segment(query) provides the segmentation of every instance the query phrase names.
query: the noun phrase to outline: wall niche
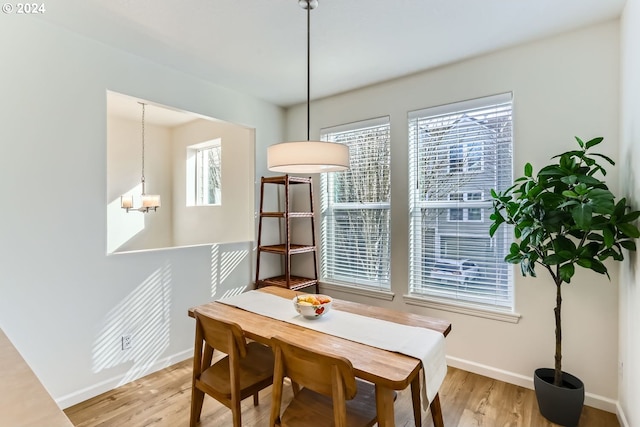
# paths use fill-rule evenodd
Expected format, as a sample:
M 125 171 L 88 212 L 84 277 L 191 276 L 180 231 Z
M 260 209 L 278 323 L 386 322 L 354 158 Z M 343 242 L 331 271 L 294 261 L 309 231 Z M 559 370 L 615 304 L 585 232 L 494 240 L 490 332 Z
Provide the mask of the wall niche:
M 107 91 L 107 254 L 221 243 L 254 241 L 255 129 L 192 113 L 114 92 Z M 121 208 L 121 196 L 130 194 L 135 197 L 141 194 L 142 158 L 142 107 L 140 103 L 145 103 L 144 136 L 144 170 L 146 193 L 161 195 L 161 207 L 154 212 L 127 211 Z M 195 157 L 199 149 L 218 145 L 219 163 L 216 167 L 215 202 L 208 203 L 206 198 L 195 198 L 202 186 L 213 185 L 206 175 L 213 173 L 207 159 L 213 159 L 209 153 Z

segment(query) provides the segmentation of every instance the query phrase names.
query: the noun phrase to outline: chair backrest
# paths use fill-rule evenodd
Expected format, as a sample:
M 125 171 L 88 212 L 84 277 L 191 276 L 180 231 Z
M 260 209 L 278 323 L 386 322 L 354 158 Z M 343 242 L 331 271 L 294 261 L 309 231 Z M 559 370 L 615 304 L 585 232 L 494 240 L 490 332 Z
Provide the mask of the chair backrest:
M 352 364 L 348 359 L 331 355 L 308 347 L 304 347 L 280 337 L 274 337 L 271 341 L 275 352 L 276 362 L 276 371 L 282 366 L 284 376 L 289 377 L 293 382 L 323 395 L 344 400 L 350 400 L 354 398 L 357 392 L 357 386 Z
M 207 344 L 211 347 L 222 352 L 230 355 L 237 351 L 237 354 L 242 358 L 246 356 L 246 341 L 242 329 L 238 324 L 231 322 L 209 315 L 202 315 L 196 310 L 194 313 L 196 321 L 196 337 L 200 336 Z

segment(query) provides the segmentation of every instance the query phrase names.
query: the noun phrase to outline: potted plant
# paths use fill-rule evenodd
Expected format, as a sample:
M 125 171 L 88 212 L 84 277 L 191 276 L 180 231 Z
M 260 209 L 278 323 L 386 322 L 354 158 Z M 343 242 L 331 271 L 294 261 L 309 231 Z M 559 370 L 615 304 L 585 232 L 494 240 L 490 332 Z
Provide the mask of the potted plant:
M 578 378 L 562 371 L 562 328 L 561 319 L 562 297 L 561 290 L 564 283 L 570 283 L 578 266 L 609 276 L 607 268 L 603 261 L 610 258 L 617 261 L 624 260 L 623 250 L 636 251 L 634 239 L 640 236 L 639 230 L 633 223 L 640 215 L 640 211 L 629 211 L 625 198 L 616 201 L 603 179 L 607 172 L 598 161 L 616 164 L 608 156 L 588 151 L 604 140 L 600 137 L 585 142 L 576 137 L 579 148 L 553 157 L 557 162 L 543 167 L 534 177 L 532 165 L 527 163 L 524 168 L 524 176 L 516 179 L 513 186 L 503 191 L 491 190 L 494 210 L 490 218 L 493 222 L 490 228 L 491 237 L 502 224 L 512 224 L 517 242 L 512 243 L 505 261 L 520 265 L 522 275 L 536 277 L 536 265 L 548 272 L 556 286 L 555 325 L 555 369 L 537 369 L 533 380 L 541 414 L 551 421 L 561 425 L 572 426 L 577 425 L 584 401 L 584 386 Z M 567 394 L 568 401 L 561 400 Z M 548 392 L 555 394 L 546 398 Z

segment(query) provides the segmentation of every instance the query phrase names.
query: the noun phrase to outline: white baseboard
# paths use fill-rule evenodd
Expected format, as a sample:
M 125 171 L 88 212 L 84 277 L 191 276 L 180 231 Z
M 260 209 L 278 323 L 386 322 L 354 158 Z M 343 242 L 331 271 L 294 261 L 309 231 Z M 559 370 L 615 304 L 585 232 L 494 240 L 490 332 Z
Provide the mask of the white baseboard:
M 621 427 L 630 427 L 630 424 L 629 424 L 622 408 L 618 402 L 616 405 L 616 410 L 617 408 L 616 414 Z
M 125 373 L 98 383 L 91 386 L 54 399 L 60 408 L 64 409 L 108 391 L 147 375 L 187 359 L 193 356 L 193 348 L 162 359 L 154 361 L 154 362 L 144 366 L 138 367 Z
M 530 377 L 504 370 L 470 361 L 453 357 L 447 356 L 447 365 L 498 380 L 530 389 L 534 390 L 533 381 L 533 377 Z M 621 409 L 617 401 L 606 397 L 591 393 L 585 391 L 585 405 L 616 414 L 620 419 Z

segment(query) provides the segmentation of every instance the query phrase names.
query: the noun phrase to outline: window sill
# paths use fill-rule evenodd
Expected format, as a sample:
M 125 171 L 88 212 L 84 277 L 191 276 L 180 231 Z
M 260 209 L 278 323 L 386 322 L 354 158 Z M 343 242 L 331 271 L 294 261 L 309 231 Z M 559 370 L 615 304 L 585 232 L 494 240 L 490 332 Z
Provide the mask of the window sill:
M 392 301 L 395 295 L 394 293 L 390 291 L 355 285 L 353 284 L 326 282 L 320 282 L 319 285 L 322 291 L 331 291 L 331 290 L 362 296 L 370 297 L 388 301 Z
M 431 297 L 428 298 L 411 295 L 403 295 L 403 299 L 406 304 L 468 315 L 515 324 L 519 322 L 521 315 L 518 313 L 497 310 L 493 310 L 471 304 L 459 303 L 453 304 L 448 300 Z

